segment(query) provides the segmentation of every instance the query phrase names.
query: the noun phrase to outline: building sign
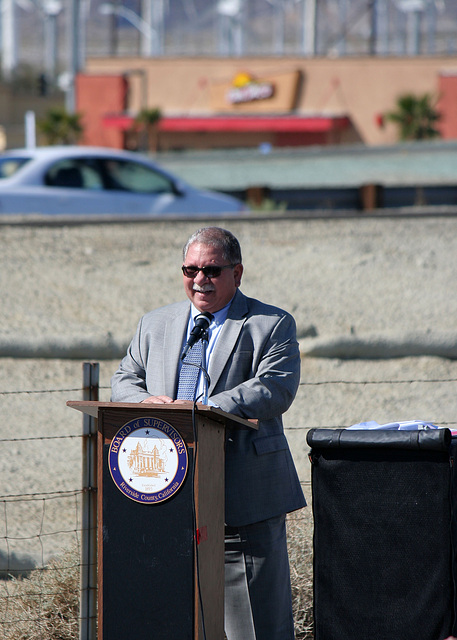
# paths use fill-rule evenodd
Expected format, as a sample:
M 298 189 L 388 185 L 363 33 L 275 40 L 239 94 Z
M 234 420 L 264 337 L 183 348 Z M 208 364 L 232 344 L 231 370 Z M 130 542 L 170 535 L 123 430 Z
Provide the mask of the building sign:
M 270 99 L 274 96 L 275 90 L 274 84 L 272 82 L 264 81 L 259 81 L 255 79 L 249 74 L 245 72 L 241 72 L 235 76 L 232 87 L 227 91 L 227 101 L 231 104 L 238 104 Z
M 272 72 L 268 69 L 260 68 L 253 71 L 236 71 L 226 80 L 211 80 L 209 87 L 209 110 L 216 114 L 223 113 L 237 113 L 256 114 L 263 113 L 278 114 L 290 112 L 296 108 L 301 76 L 301 70 L 289 70 L 277 72 Z

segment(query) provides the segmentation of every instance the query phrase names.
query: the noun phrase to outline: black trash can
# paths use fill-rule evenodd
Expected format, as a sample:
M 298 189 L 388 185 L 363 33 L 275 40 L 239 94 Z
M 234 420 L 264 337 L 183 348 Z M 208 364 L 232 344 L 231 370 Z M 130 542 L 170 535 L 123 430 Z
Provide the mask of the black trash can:
M 455 441 L 448 429 L 409 431 L 322 429 L 311 429 L 306 441 L 311 448 L 313 512 L 314 516 L 314 615 L 315 640 L 442 640 L 455 632 L 454 542 L 456 529 L 453 514 L 456 497 L 454 470 Z

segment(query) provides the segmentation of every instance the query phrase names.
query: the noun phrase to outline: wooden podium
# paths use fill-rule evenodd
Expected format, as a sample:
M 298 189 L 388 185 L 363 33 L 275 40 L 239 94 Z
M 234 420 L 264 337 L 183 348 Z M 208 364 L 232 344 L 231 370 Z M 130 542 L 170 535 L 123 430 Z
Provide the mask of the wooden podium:
M 98 640 L 113 640 L 132 638 L 139 640 L 224 640 L 224 455 L 225 427 L 256 428 L 256 424 L 207 405 L 197 405 L 194 413 L 190 405 L 165 405 L 84 401 L 68 401 L 67 405 L 98 419 L 97 475 L 98 551 Z M 151 495 L 133 491 L 118 473 L 112 461 L 119 443 L 125 444 L 124 436 L 129 437 L 141 426 L 163 424 L 176 441 L 184 440 L 187 457 L 187 472 L 178 489 L 169 497 L 162 499 L 164 491 Z M 143 499 L 158 501 L 145 503 Z M 120 446 L 123 452 L 129 448 Z

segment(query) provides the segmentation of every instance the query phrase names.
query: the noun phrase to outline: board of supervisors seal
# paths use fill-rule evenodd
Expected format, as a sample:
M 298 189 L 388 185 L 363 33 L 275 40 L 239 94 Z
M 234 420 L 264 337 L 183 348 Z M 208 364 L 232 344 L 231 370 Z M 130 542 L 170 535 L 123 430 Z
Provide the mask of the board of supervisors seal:
M 112 439 L 108 454 L 108 465 L 113 480 L 120 491 L 127 497 L 137 502 L 148 504 L 160 503 L 172 497 L 182 485 L 186 477 L 188 466 L 188 456 L 185 442 L 175 428 L 163 420 L 149 416 L 134 419 L 123 425 Z

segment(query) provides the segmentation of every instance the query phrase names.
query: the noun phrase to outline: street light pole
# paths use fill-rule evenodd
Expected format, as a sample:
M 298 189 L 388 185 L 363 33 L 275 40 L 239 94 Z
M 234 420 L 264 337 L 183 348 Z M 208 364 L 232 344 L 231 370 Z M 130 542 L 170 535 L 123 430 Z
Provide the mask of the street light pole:
M 147 26 L 149 38 L 140 29 L 141 39 L 141 52 L 145 57 L 160 56 L 164 54 L 164 0 L 142 0 L 141 13 L 143 21 Z
M 1 0 L 1 46 L 2 72 L 5 79 L 10 80 L 17 65 L 17 52 L 16 15 L 15 0 Z
M 220 55 L 225 56 L 231 55 L 238 56 L 242 56 L 243 46 L 243 24 L 242 20 L 243 4 L 243 0 L 218 0 L 217 7 L 220 34 L 219 41 L 219 51 Z
M 43 4 L 43 8 L 45 15 L 45 61 L 46 79 L 53 85 L 55 84 L 57 73 L 57 18 L 62 8 L 62 3 L 58 0 L 48 0 Z
M 317 46 L 316 43 L 316 37 L 317 31 L 316 27 L 317 21 L 317 0 L 303 0 L 302 27 L 302 53 L 306 56 L 313 57 L 316 53 Z
M 76 90 L 75 85 L 76 77 L 81 68 L 81 0 L 70 0 L 69 44 L 69 81 L 66 96 L 66 108 L 69 113 L 75 113 L 76 109 Z
M 150 23 L 143 19 L 130 9 L 121 5 L 110 3 L 102 3 L 99 8 L 99 12 L 103 15 L 118 15 L 122 17 L 132 24 L 140 33 L 144 39 L 144 43 L 142 47 L 143 55 L 151 56 L 154 55 L 155 50 L 153 44 L 156 35 L 153 28 Z

